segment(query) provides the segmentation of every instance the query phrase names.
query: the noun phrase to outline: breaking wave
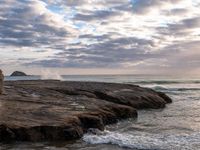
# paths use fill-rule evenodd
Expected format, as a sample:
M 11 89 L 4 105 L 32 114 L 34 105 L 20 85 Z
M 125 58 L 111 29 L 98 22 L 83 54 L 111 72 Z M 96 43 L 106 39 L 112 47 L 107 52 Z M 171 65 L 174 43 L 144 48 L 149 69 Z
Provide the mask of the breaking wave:
M 199 87 L 193 87 L 189 88 L 185 87 L 183 88 L 177 87 L 173 87 L 159 86 L 155 85 L 157 86 L 152 86 L 149 88 L 155 89 L 153 90 L 164 91 L 199 91 L 200 89 Z
M 129 82 L 127 83 L 142 84 L 160 84 L 158 85 L 163 84 L 200 84 L 200 80 L 152 80 L 148 81 L 141 81 Z
M 83 138 L 84 141 L 90 144 L 110 144 L 117 145 L 121 147 L 134 149 L 145 150 L 179 150 L 177 149 L 186 150 L 199 150 L 200 148 L 199 142 L 200 140 L 200 133 L 190 134 L 174 135 L 170 134 L 168 135 L 164 135 L 145 133 L 136 134 L 132 133 L 130 134 L 126 133 L 122 133 L 107 131 L 101 132 L 100 135 L 98 130 L 98 134 L 90 133 L 85 134 Z M 196 148 L 196 149 L 193 148 L 197 147 Z

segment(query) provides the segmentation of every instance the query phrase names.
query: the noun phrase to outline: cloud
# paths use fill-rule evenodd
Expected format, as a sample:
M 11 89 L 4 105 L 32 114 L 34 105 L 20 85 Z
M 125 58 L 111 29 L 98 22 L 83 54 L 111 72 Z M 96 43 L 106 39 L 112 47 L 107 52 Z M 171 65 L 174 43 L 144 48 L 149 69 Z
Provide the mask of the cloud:
M 45 60 L 31 62 L 32 65 L 41 65 L 44 67 L 74 67 L 89 68 L 91 67 L 96 68 L 101 67 L 105 67 L 105 66 L 110 68 L 115 67 L 121 67 L 124 61 L 139 61 L 149 57 L 154 57 L 154 54 L 148 53 L 147 50 L 152 47 L 154 43 L 150 40 L 139 39 L 134 37 L 128 38 L 121 38 L 111 39 L 107 41 L 100 43 L 99 42 L 94 44 L 88 45 L 87 47 L 83 48 L 66 49 L 52 57 Z M 84 35 L 86 36 L 81 36 L 81 38 L 91 38 L 90 35 Z M 92 38 L 97 38 L 101 39 L 101 37 L 93 37 L 92 35 Z
M 105 19 L 109 19 L 109 17 L 117 16 L 121 14 L 118 12 L 109 11 L 105 10 L 100 10 L 98 11 L 93 12 L 89 12 L 86 14 L 82 14 L 80 13 L 75 15 L 74 19 L 76 20 L 87 21 L 95 20 L 99 19 L 100 20 Z
M 164 0 L 166 1 L 160 0 L 134 0 L 132 1 L 133 7 L 133 12 L 139 14 L 146 14 L 156 9 L 160 9 L 160 8 L 168 6 L 170 4 L 176 4 L 182 1 L 183 0 Z
M 160 72 L 174 72 L 174 70 L 182 70 L 190 68 L 190 70 L 197 70 L 199 62 L 198 60 L 200 55 L 198 51 L 200 36 L 200 22 L 199 3 L 194 0 L 165 0 L 104 0 L 53 0 L 1 0 L 0 4 L 0 57 L 2 66 L 8 65 L 22 67 L 33 67 L 38 68 L 42 67 L 53 68 L 92 68 L 127 69 L 142 72 L 156 72 L 159 67 Z
M 15 1 L 6 1 L 2 2 L 2 7 L 5 6 L 7 10 L 3 11 L 1 9 L 0 16 L 1 14 L 0 23 L 0 38 L 1 36 L 0 43 L 1 43 L 5 45 L 10 44 L 8 45 L 19 46 L 40 47 L 40 46 L 45 44 L 49 44 L 53 42 L 59 42 L 55 39 L 59 39 L 60 40 L 72 36 L 73 32 L 73 29 L 64 22 L 60 16 L 58 16 L 50 11 L 46 8 L 47 4 L 43 2 L 39 1 L 26 1 L 19 0 Z

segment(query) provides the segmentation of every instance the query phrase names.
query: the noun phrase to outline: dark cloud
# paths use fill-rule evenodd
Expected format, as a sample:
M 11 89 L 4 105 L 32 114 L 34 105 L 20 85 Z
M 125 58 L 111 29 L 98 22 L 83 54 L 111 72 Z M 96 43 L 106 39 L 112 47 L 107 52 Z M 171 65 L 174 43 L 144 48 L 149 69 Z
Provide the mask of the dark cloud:
M 165 35 L 169 35 L 178 37 L 179 36 L 184 37 L 182 36 L 190 35 L 190 33 L 193 33 L 192 29 L 198 29 L 200 26 L 200 17 L 192 17 L 194 18 L 190 18 L 184 19 L 176 23 L 170 23 L 169 25 L 168 23 L 166 27 L 158 27 L 157 30 L 159 34 Z
M 161 8 L 161 6 L 166 5 L 168 3 L 176 4 L 177 3 L 183 1 L 181 0 L 134 0 L 132 1 L 133 5 L 133 12 L 139 14 L 146 14 L 150 11 L 156 8 Z
M 97 20 L 109 19 L 109 17 L 112 17 L 120 15 L 120 12 L 117 11 L 100 10 L 93 12 L 93 11 L 86 13 L 88 14 L 80 13 L 76 14 L 74 18 L 76 20 L 88 21 Z

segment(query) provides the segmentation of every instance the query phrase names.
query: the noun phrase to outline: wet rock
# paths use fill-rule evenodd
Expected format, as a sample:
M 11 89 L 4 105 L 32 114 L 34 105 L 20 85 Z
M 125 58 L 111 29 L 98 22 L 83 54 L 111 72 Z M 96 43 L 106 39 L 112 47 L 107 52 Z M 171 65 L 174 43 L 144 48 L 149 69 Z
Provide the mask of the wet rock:
M 0 68 L 0 94 L 3 94 L 4 92 L 4 76 L 2 70 Z
M 172 99 L 168 96 L 165 94 L 161 92 L 157 92 L 159 96 L 163 98 L 167 103 L 172 103 Z
M 101 83 L 91 82 L 63 82 L 56 80 L 40 80 L 36 81 L 9 81 L 5 82 L 5 86 L 7 94 L 5 95 L 0 95 L 0 141 L 45 141 L 68 140 L 77 139 L 83 136 L 83 135 L 88 129 L 93 128 L 104 130 L 105 125 L 115 123 L 120 119 L 133 118 L 137 117 L 137 113 L 136 109 L 157 108 L 164 108 L 166 104 L 171 102 L 171 99 L 163 93 L 154 91 L 150 89 L 128 84 Z

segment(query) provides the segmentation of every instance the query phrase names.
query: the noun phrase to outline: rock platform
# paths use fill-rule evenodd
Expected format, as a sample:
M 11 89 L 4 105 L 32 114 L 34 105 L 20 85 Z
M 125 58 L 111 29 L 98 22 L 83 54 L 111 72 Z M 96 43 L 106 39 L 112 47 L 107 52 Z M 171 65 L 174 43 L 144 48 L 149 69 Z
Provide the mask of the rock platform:
M 57 81 L 59 80 L 37 80 L 33 81 L 5 81 L 5 88 L 6 94 L 0 96 L 0 142 L 21 141 L 46 141 L 71 140 L 81 138 L 86 131 L 90 128 L 96 128 L 102 130 L 104 129 L 105 125 L 116 123 L 118 120 L 133 117 L 137 117 L 137 109 L 146 109 L 151 108 L 153 109 L 164 108 L 167 103 L 171 103 L 172 101 L 168 96 L 163 93 L 154 91 L 154 90 L 147 88 L 143 88 L 136 85 L 111 83 L 89 82 Z

